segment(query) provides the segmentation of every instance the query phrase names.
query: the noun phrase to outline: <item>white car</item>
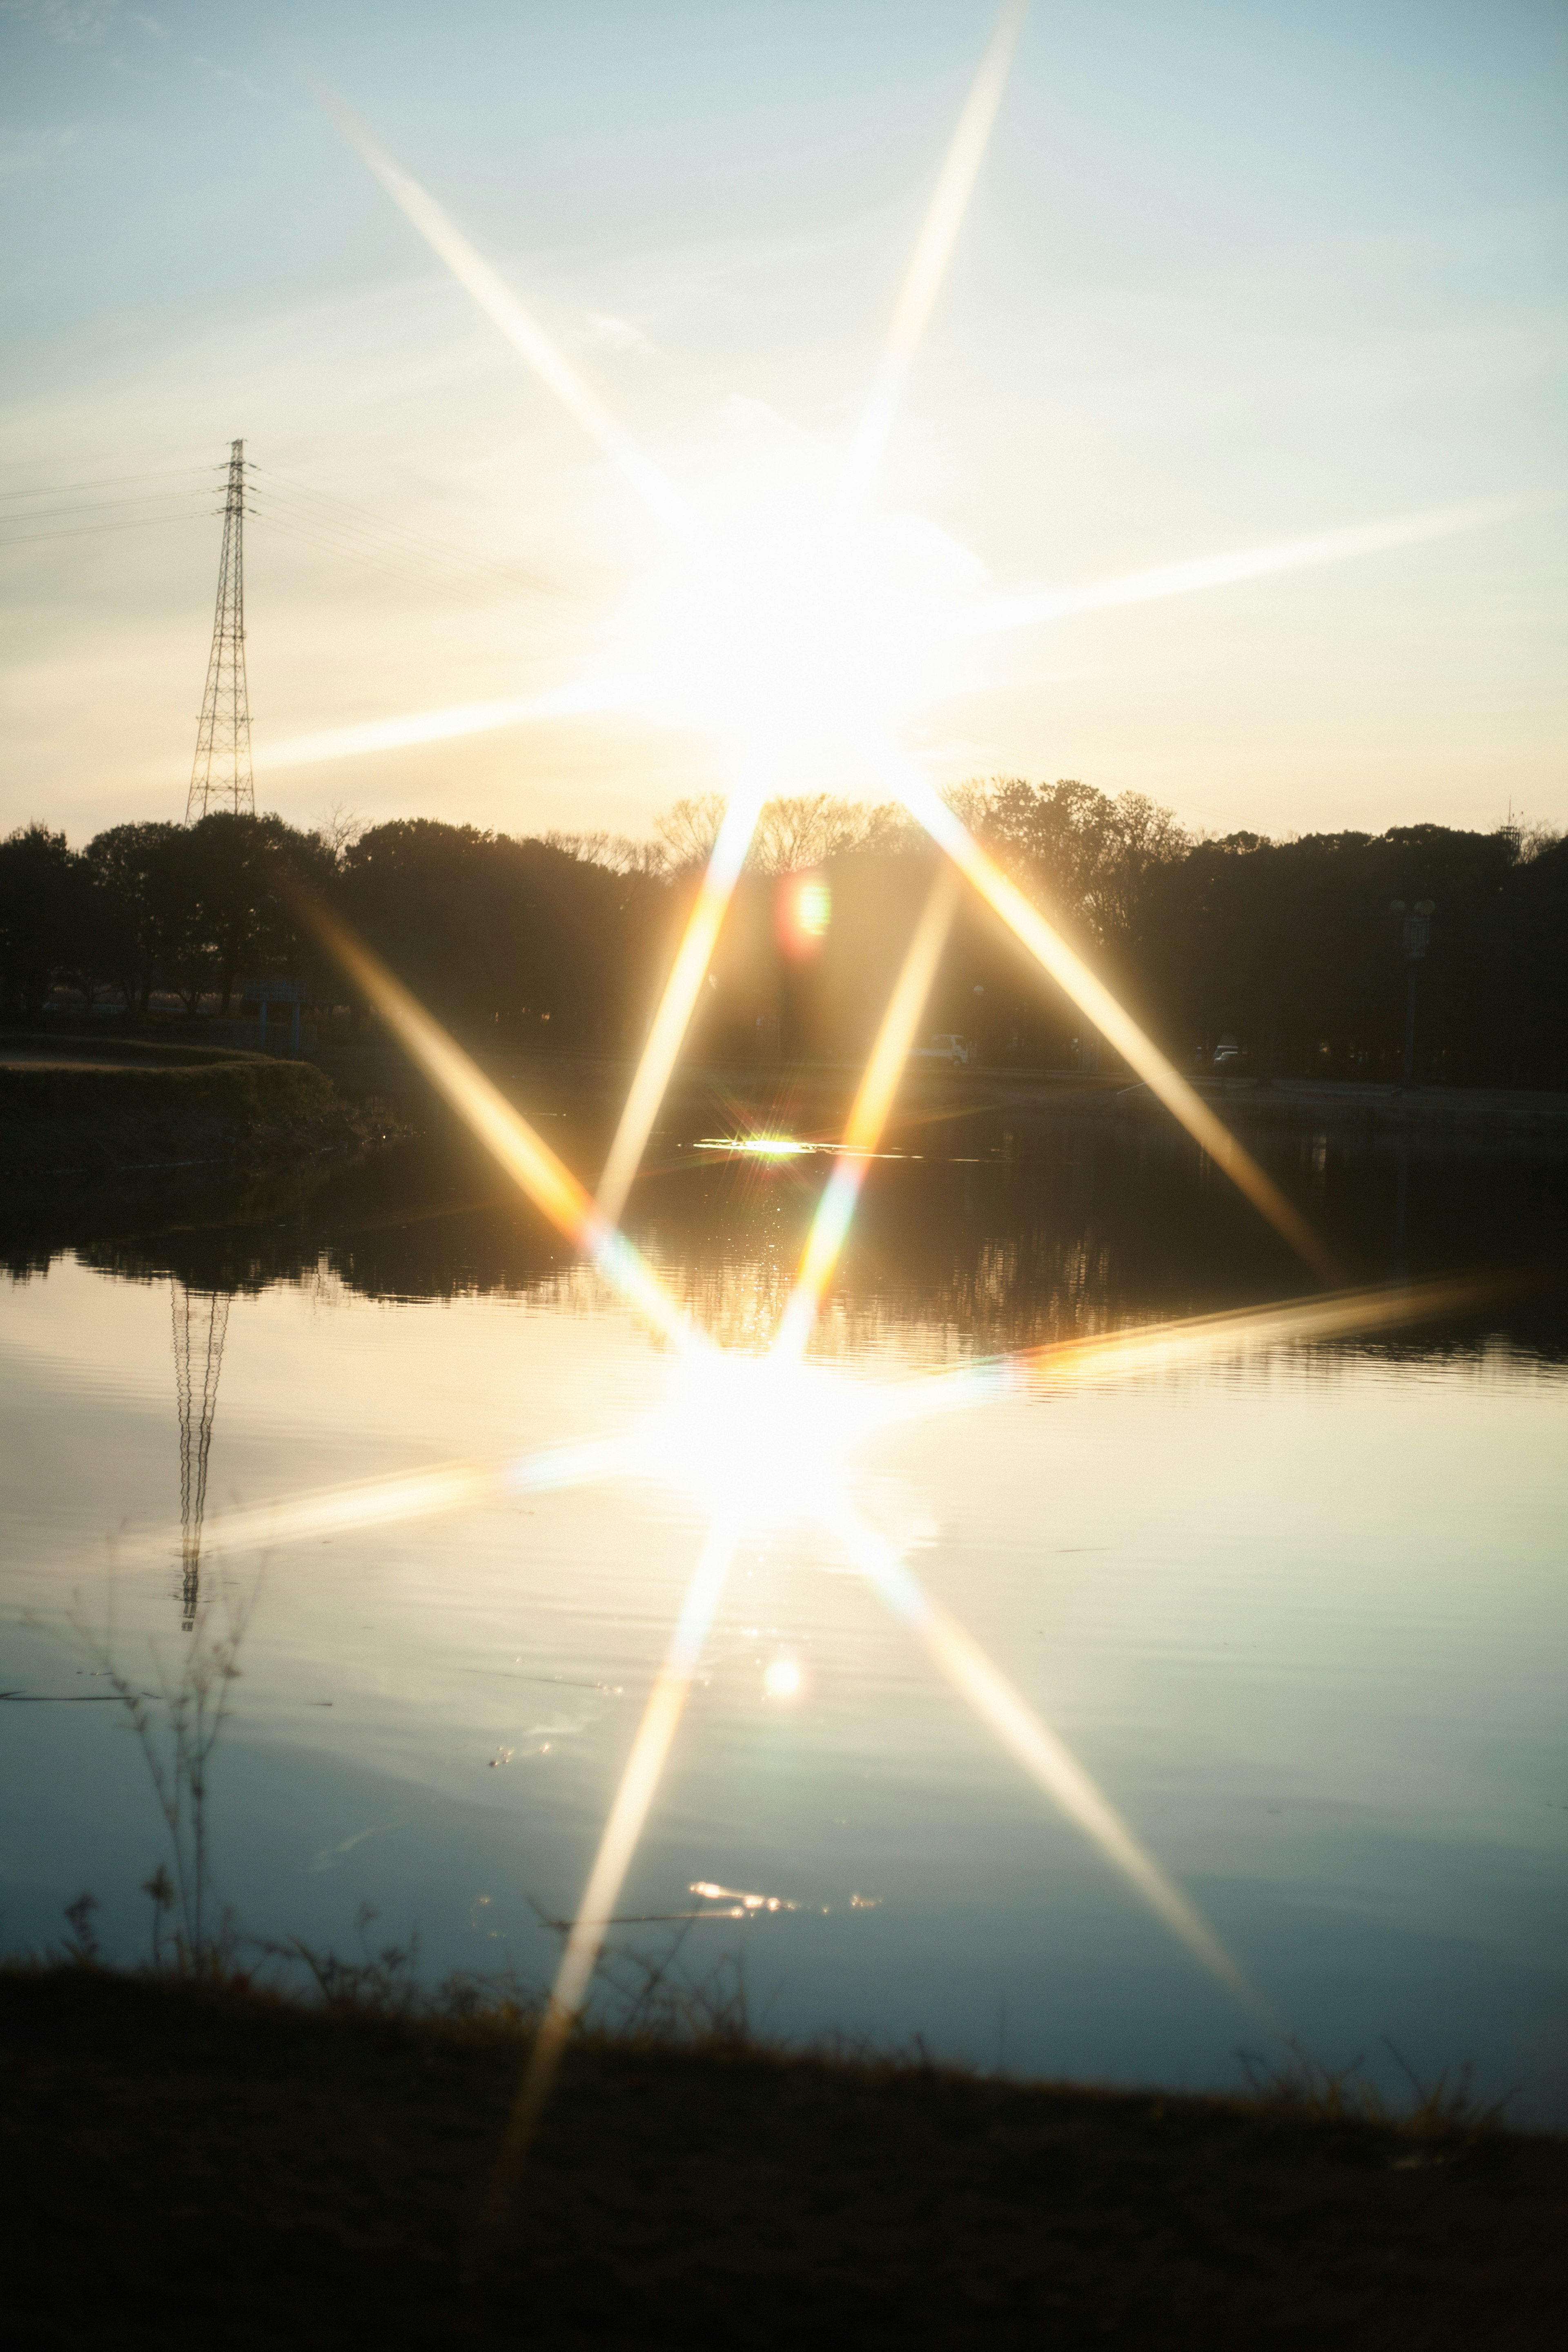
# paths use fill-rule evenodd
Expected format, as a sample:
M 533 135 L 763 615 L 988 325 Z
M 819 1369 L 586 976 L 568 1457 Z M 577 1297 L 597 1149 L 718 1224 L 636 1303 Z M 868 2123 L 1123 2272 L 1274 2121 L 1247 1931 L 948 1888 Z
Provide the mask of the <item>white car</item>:
M 971 1057 L 969 1044 L 957 1033 L 942 1033 L 932 1036 L 928 1046 L 910 1048 L 909 1058 L 911 1063 L 923 1064 L 940 1063 L 954 1068 L 967 1066 Z

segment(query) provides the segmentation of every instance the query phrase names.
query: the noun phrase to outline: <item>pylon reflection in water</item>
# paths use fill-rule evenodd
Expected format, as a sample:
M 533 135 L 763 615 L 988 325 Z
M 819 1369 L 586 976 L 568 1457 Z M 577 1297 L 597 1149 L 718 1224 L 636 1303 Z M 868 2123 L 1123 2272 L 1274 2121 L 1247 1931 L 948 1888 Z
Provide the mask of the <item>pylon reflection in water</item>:
M 223 1292 L 194 1293 L 175 1278 L 171 1283 L 172 1324 L 180 1444 L 182 1622 L 187 1632 L 194 1628 L 199 1601 L 203 1534 L 212 1432 L 228 1318 L 229 1295 Z

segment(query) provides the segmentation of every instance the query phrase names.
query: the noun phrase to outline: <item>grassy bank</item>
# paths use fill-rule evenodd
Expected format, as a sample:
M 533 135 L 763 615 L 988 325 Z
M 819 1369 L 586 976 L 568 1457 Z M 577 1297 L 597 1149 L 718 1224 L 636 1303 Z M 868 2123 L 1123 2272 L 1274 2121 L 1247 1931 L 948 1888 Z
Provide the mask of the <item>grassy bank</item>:
M 0 1037 L 0 1169 L 19 1178 L 100 1173 L 171 1163 L 286 1156 L 324 1140 L 345 1115 L 330 1078 L 310 1065 L 250 1054 L 168 1045 L 117 1044 L 89 1059 L 52 1039 Z
M 1230 2102 L 1008 2084 L 924 2068 L 784 2057 L 721 2036 L 696 2045 L 585 2039 L 573 2052 L 507 2227 L 475 2286 L 461 2284 L 463 2254 L 525 2044 L 518 2020 L 399 2018 L 68 1967 L 0 1973 L 0 2137 L 7 2182 L 6 2341 L 16 2346 L 163 2345 L 185 2331 L 226 2347 L 688 2344 L 926 2346 L 1531 2347 L 1558 2343 L 1567 2287 L 1568 2142 L 1434 2119 L 1405 2129 L 1325 2116 L 1280 2097 Z

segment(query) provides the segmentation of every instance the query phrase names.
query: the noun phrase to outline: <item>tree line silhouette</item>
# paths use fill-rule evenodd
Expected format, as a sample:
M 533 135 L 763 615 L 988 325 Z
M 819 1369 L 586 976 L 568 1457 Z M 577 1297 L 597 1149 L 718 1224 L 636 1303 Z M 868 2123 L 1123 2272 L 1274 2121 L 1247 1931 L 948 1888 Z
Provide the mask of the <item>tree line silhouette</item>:
M 126 1020 L 234 1014 L 260 980 L 291 980 L 306 1001 L 370 1019 L 322 952 L 307 909 L 314 901 L 351 925 L 447 1024 L 471 1042 L 618 1055 L 637 1050 L 723 812 L 717 795 L 678 801 L 646 843 L 602 833 L 518 836 L 424 818 L 306 832 L 274 815 L 116 824 L 74 851 L 62 833 L 35 823 L 0 843 L 0 1004 L 10 1020 L 112 1011 Z M 1395 1077 L 1403 1046 L 1406 962 L 1396 902 L 1435 901 L 1430 948 L 1420 972 L 1417 1076 L 1459 1084 L 1568 1086 L 1568 842 L 1513 824 L 1485 834 L 1428 824 L 1272 840 L 1251 833 L 1196 838 L 1146 795 L 1005 778 L 958 787 L 952 802 L 1009 873 L 1096 965 L 1175 1059 L 1190 1066 L 1228 1034 L 1259 1075 Z M 858 1055 L 874 1034 L 902 950 L 936 870 L 937 852 L 904 812 L 818 793 L 769 803 L 714 959 L 689 1049 L 710 1059 Z M 959 916 L 930 1007 L 929 1028 L 970 1035 L 988 1061 L 1093 1066 L 1094 1045 L 1070 1002 L 1031 964 L 987 908 L 971 894 Z

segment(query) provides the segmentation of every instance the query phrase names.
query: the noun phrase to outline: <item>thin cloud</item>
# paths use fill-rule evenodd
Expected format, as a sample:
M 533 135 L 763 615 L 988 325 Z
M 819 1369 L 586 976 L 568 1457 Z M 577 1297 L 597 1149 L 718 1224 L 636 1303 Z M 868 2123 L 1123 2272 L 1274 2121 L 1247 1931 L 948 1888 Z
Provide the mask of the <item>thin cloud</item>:
M 651 351 L 656 348 L 640 330 L 626 320 L 608 313 L 591 311 L 587 315 L 589 325 L 595 341 L 605 348 L 616 351 L 634 350 Z
M 34 26 L 47 37 L 72 45 L 94 43 L 100 39 L 118 13 L 120 0 L 0 0 L 4 12 Z
M 77 144 L 81 135 L 80 125 L 64 125 L 26 133 L 12 133 L 0 137 L 0 177 L 8 177 L 46 169 Z

